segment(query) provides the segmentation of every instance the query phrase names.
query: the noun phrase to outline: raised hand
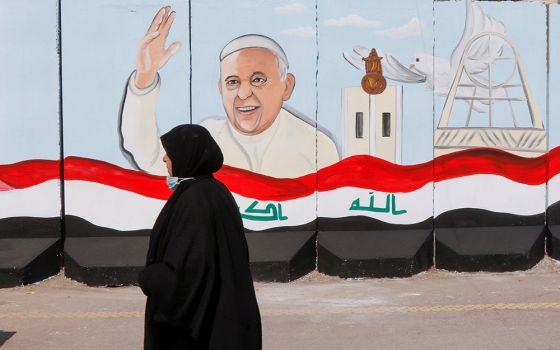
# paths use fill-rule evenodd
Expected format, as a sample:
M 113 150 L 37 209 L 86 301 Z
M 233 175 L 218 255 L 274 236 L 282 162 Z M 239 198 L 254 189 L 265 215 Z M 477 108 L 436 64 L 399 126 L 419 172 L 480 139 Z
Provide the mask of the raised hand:
M 166 50 L 165 43 L 171 26 L 175 17 L 175 12 L 171 10 L 169 5 L 160 9 L 155 16 L 146 34 L 141 41 L 138 50 L 137 57 L 135 85 L 139 88 L 144 88 L 150 85 L 154 80 L 158 70 L 166 64 L 170 57 L 178 51 L 181 45 L 180 42 L 173 42 Z

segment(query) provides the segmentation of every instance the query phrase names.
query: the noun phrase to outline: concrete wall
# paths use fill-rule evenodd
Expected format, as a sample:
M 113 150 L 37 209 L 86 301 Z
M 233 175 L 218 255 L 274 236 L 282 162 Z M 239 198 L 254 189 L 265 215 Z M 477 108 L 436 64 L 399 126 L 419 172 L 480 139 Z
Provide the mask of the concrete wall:
M 548 254 L 559 257 L 557 174 L 560 170 L 558 129 L 556 91 L 558 5 L 524 2 L 416 1 L 412 7 L 384 1 L 232 1 L 28 1 L 2 5 L 5 63 L 0 88 L 3 147 L 11 151 L 0 154 L 0 236 L 10 248 L 0 255 L 1 272 L 36 261 L 43 271 L 58 271 L 59 261 L 42 262 L 36 259 L 50 249 L 62 255 L 59 240 L 64 238 L 64 264 L 67 275 L 90 284 L 135 283 L 138 270 L 142 267 L 151 226 L 169 195 L 158 136 L 180 123 L 198 123 L 208 128 L 224 152 L 226 166 L 215 176 L 229 187 L 238 202 L 247 232 L 254 276 L 263 280 L 292 280 L 316 268 L 325 273 L 347 277 L 410 276 L 433 266 L 462 271 L 529 269 L 545 255 L 545 236 L 549 236 Z M 131 75 L 139 65 L 140 44 L 158 10 L 167 4 L 176 13 L 164 47 L 178 41 L 180 47 L 161 68 L 153 87 L 139 91 Z M 220 60 L 220 52 L 229 41 L 251 33 L 275 39 L 287 56 L 289 78 L 282 80 L 270 51 L 241 50 Z M 380 95 L 367 95 L 360 86 L 365 73 L 362 60 L 374 47 L 379 55 L 388 89 Z M 480 32 L 496 33 L 472 43 L 468 42 Z M 230 75 L 238 75 L 238 86 L 225 84 Z M 253 81 L 256 70 L 265 74 L 266 82 Z M 254 111 L 240 112 L 238 106 L 258 107 Z M 12 284 L 31 280 L 16 276 Z M 487 62 L 491 62 L 490 93 Z M 13 257 L 30 255 L 23 263 Z M 489 106 L 487 97 L 498 98 Z
M 19 1 L 3 3 L 0 15 L 1 40 L 0 91 L 0 145 L 3 150 L 0 155 L 0 287 L 36 281 L 56 273 L 60 270 L 61 232 L 60 144 L 59 131 L 59 70 L 57 48 L 57 1 Z

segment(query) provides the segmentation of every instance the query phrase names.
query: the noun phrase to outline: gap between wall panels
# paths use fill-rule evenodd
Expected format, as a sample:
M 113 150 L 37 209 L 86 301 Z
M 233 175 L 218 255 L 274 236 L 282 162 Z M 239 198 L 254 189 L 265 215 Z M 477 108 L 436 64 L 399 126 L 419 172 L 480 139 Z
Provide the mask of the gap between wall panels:
M 66 239 L 65 212 L 65 198 L 64 155 L 65 157 L 64 148 L 64 129 L 63 106 L 63 99 L 62 48 L 62 0 L 57 0 L 57 44 L 58 66 L 59 94 L 58 106 L 59 110 L 59 143 L 60 147 L 59 151 L 60 171 L 60 188 L 61 210 L 60 215 L 61 219 L 60 226 L 61 237 L 60 242 L 60 263 L 61 267 L 64 267 L 64 244 Z

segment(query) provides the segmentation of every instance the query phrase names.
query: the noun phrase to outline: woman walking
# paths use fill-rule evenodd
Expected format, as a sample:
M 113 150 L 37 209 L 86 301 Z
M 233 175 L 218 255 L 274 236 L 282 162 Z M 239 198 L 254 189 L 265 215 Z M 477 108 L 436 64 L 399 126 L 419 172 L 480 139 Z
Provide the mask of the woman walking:
M 158 217 L 151 233 L 146 269 L 140 272 L 139 284 L 147 298 L 145 318 L 144 349 L 235 349 L 244 350 L 261 349 L 261 321 L 250 271 L 247 245 L 237 204 L 228 189 L 211 175 L 222 167 L 223 156 L 219 147 L 205 128 L 197 125 L 179 125 L 161 137 L 162 145 L 167 153 L 164 158 L 169 172 L 168 183 L 174 191 Z

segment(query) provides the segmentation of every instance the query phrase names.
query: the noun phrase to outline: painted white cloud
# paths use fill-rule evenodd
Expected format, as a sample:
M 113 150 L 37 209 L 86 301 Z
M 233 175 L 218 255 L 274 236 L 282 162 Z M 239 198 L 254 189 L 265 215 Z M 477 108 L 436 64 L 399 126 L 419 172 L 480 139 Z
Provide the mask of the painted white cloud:
M 306 8 L 304 7 L 306 6 L 301 3 L 297 2 L 291 4 L 274 8 L 274 11 L 279 14 L 283 14 L 300 13 L 304 12 Z
M 282 35 L 296 37 L 301 37 L 306 38 L 315 36 L 315 28 L 314 28 L 310 26 L 299 26 L 301 27 L 292 28 L 284 30 L 279 33 Z
M 339 18 L 333 18 L 325 20 L 325 24 L 329 26 L 338 26 L 336 27 L 349 26 L 367 28 L 372 28 L 377 27 L 381 24 L 379 21 L 371 20 L 366 19 L 356 14 L 352 14 L 347 16 Z
M 379 30 L 374 33 L 378 36 L 387 37 L 394 39 L 402 39 L 406 38 L 411 37 L 421 36 L 425 28 L 424 24 L 418 17 L 413 17 L 409 22 L 401 26 L 387 29 L 383 30 Z

